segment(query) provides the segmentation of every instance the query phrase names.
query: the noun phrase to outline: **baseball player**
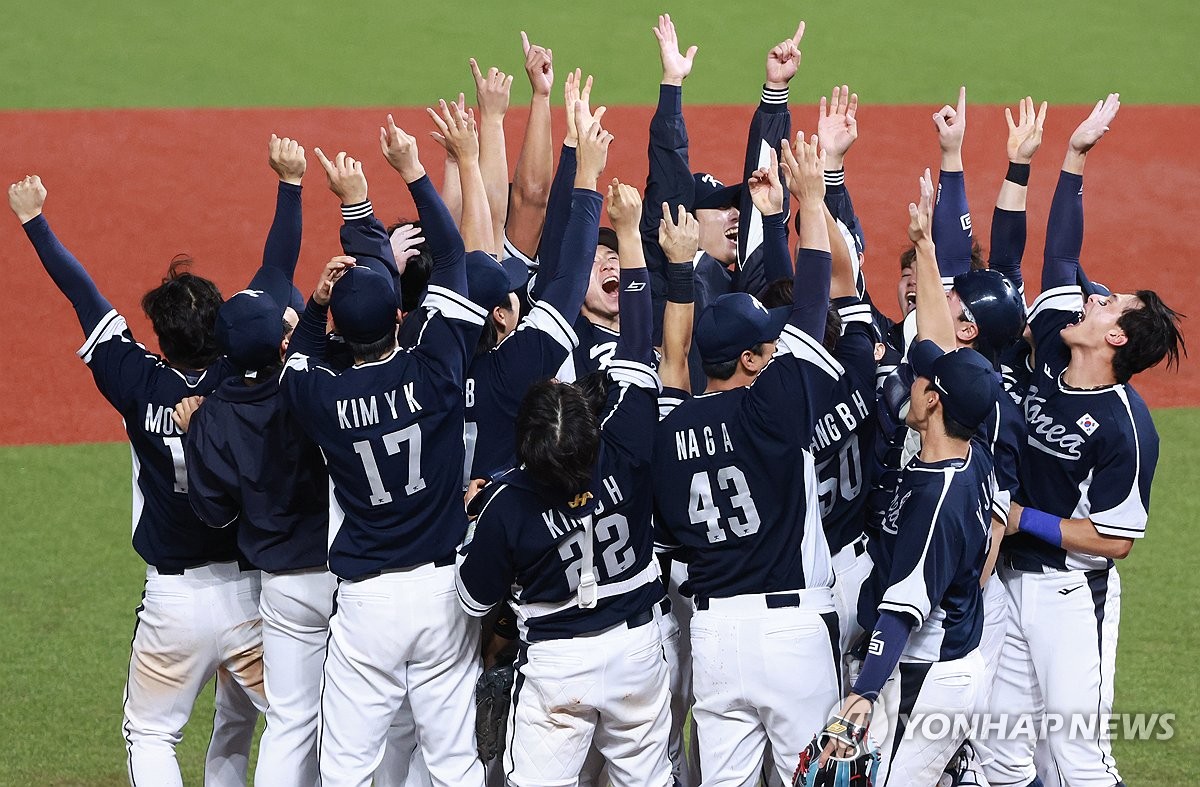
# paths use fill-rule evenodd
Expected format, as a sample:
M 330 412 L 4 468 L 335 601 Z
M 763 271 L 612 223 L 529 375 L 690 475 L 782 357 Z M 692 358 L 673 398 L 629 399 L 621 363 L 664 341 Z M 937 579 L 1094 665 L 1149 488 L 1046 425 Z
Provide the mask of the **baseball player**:
M 640 200 L 635 189 L 614 182 L 610 190 L 610 219 L 631 246 L 622 263 L 621 290 L 626 324 L 607 374 L 610 381 L 601 413 L 578 387 L 551 381 L 534 384 L 523 400 L 517 422 L 519 468 L 504 474 L 471 503 L 480 512 L 457 579 L 460 599 L 468 613 L 482 615 L 512 592 L 522 641 L 505 764 L 508 780 L 513 785 L 568 784 L 577 780 L 590 741 L 605 755 L 613 785 L 666 785 L 670 780 L 667 747 L 669 706 L 667 670 L 656 616 L 663 589 L 653 551 L 651 526 L 652 486 L 649 471 L 659 381 L 652 368 L 649 280 L 637 241 Z M 577 224 L 596 226 L 601 198 L 578 180 L 568 238 Z M 586 174 L 589 155 L 581 141 L 580 173 Z
M 922 436 L 920 455 L 905 468 L 880 536 L 884 546 L 863 592 L 864 606 L 875 611 L 870 646 L 861 672 L 839 713 L 825 729 L 853 740 L 865 735 L 870 705 L 882 692 L 882 709 L 887 715 L 887 735 L 880 745 L 882 757 L 876 784 L 935 785 L 965 736 L 965 730 L 934 737 L 919 721 L 925 713 L 966 714 L 974 708 L 985 666 L 978 648 L 983 622 L 980 580 L 990 534 L 992 480 L 990 454 L 984 441 L 973 439 L 1001 393 L 999 382 L 989 362 L 967 347 L 946 352 L 932 340 L 921 340 L 910 350 L 909 360 L 915 374 L 907 420 Z M 924 244 L 917 254 L 933 253 Z
M 285 398 L 326 457 L 332 484 L 329 567 L 340 579 L 325 668 L 320 741 L 322 782 L 366 785 L 379 762 L 391 719 L 407 697 L 411 705 L 425 762 L 434 785 L 482 784 L 483 770 L 475 751 L 472 718 L 478 632 L 453 599 L 453 555 L 467 528 L 459 496 L 463 455 L 463 386 L 467 362 L 486 315 L 466 297 L 465 251 L 462 240 L 418 159 L 415 140 L 389 123 L 380 138 L 384 154 L 408 184 L 436 260 L 423 306 L 427 314 L 418 343 L 405 353 L 396 346 L 396 298 L 383 277 L 365 267 L 351 266 L 332 287 L 326 304 L 320 290 L 306 309 L 292 343 L 306 342 L 286 364 L 282 385 Z M 478 143 L 472 124 L 457 106 L 443 109 L 446 132 L 463 170 L 477 167 Z M 303 352 L 321 349 L 327 308 L 356 362 L 339 375 Z
M 750 294 L 726 294 L 709 305 L 696 324 L 695 333 L 709 381 L 707 391 L 678 405 L 659 425 L 655 449 L 656 505 L 661 542 L 674 545 L 688 564 L 687 589 L 694 598 L 691 636 L 695 726 L 704 777 L 747 785 L 757 774 L 769 738 L 779 777 L 789 779 L 795 755 L 821 726 L 821 707 L 830 707 L 837 698 L 837 621 L 832 592 L 833 572 L 827 543 L 820 524 L 813 459 L 809 451 L 817 416 L 825 409 L 842 366 L 821 347 L 829 301 L 829 240 L 822 207 L 824 187 L 815 136 L 811 144 L 799 139 L 795 156 L 786 144 L 783 149 L 803 221 L 792 308 L 769 313 Z M 782 190 L 773 164 L 757 171 L 748 189 L 761 207 L 767 254 L 779 243 L 787 255 L 786 218 L 782 212 Z
M 1120 605 L 1120 580 L 1113 561 L 1127 556 L 1135 540 L 1145 535 L 1150 490 L 1158 453 L 1158 437 L 1146 405 L 1129 383 L 1132 376 L 1164 359 L 1176 365 L 1183 345 L 1176 314 L 1151 290 L 1090 296 L 1084 303 L 1079 282 L 1079 256 L 1083 238 L 1082 175 L 1087 153 L 1101 139 L 1119 109 L 1119 96 L 1111 93 L 1072 134 L 1049 215 L 1041 295 L 1032 307 L 1030 322 L 1036 365 L 1024 407 L 1029 432 L 1018 489 L 1011 508 L 1000 573 L 1009 594 L 1010 624 L 1002 655 L 994 701 L 1012 712 L 1098 715 L 1103 720 L 1112 711 L 1113 683 Z M 1054 769 L 1063 783 L 1073 785 L 1122 785 L 1105 725 L 1101 722 L 1094 737 L 1069 734 L 1070 724 L 1048 734 Z M 992 741 L 996 760 L 986 775 L 996 785 L 1040 784 L 1033 763 L 1034 740 Z
M 165 358 L 152 354 L 134 341 L 123 318 L 100 293 L 84 268 L 56 237 L 41 212 L 47 193 L 37 175 L 10 186 L 9 202 L 52 280 L 71 302 L 87 338 L 78 353 L 91 370 L 99 391 L 123 417 L 133 456 L 133 547 L 147 564 L 147 579 L 133 638 L 123 709 L 130 783 L 182 785 L 175 750 L 197 694 L 222 667 L 263 707 L 260 624 L 257 609 L 258 583 L 255 573 L 242 568 L 233 531 L 209 529 L 197 519 L 189 504 L 183 437 L 170 414 L 184 396 L 209 394 L 226 372 L 213 336 L 213 321 L 222 298 L 212 282 L 190 274 L 179 260 L 173 263 L 166 279 L 143 298 L 143 307 L 154 327 Z M 244 772 L 228 774 L 231 780 L 244 779 Z
M 471 364 L 465 388 L 467 464 L 465 480 L 490 477 L 514 465 L 514 443 L 512 425 L 524 393 L 532 383 L 555 374 L 579 342 L 571 325 L 583 305 L 589 270 L 595 270 L 579 255 L 592 252 L 594 228 L 568 222 L 567 227 L 576 227 L 578 235 L 565 234 L 560 251 L 554 253 L 555 261 L 539 274 L 544 285 L 533 308 L 513 330 L 512 319 L 518 312 L 516 291 L 525 286 L 525 267 L 513 257 L 503 263 L 509 282 L 501 304 L 479 304 L 489 309 L 489 321 L 498 343 L 477 354 Z M 577 211 L 578 189 L 593 188 L 605 165 L 607 154 L 598 111 L 595 121 L 584 115 L 584 108 L 579 104 L 573 109 L 579 125 L 585 128 L 578 141 L 579 162 L 575 173 L 575 195 L 570 213 Z M 475 273 L 486 276 L 498 266 L 484 261 L 484 267 L 468 267 L 469 286 Z

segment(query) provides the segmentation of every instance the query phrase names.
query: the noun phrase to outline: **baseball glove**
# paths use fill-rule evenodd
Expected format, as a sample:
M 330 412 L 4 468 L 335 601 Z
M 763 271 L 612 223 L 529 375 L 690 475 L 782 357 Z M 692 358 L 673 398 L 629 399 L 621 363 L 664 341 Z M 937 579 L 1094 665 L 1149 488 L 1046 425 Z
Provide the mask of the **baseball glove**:
M 866 740 L 866 728 L 835 715 L 799 756 L 799 762 L 792 779 L 792 787 L 871 787 L 874 783 L 880 760 L 878 749 L 870 749 Z M 831 741 L 851 748 L 850 753 L 843 757 L 830 756 L 822 766 L 820 760 L 823 750 Z
M 476 728 L 478 752 L 482 761 L 486 763 L 493 759 L 503 750 L 506 733 L 507 718 L 511 699 L 511 691 L 514 683 L 515 665 L 511 663 L 497 665 L 483 671 L 476 683 L 475 699 L 476 703 Z

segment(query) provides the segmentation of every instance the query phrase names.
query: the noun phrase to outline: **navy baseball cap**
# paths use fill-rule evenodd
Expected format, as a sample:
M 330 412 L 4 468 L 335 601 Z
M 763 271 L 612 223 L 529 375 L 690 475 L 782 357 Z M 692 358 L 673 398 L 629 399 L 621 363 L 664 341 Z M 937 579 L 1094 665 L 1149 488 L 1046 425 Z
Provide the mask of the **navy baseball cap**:
M 908 361 L 917 375 L 929 379 L 939 393 L 942 405 L 947 416 L 971 430 L 978 428 L 992 411 L 1001 393 L 999 379 L 990 362 L 981 354 L 970 348 L 959 348 L 946 353 L 932 340 L 921 340 L 910 347 Z
M 726 185 L 709 173 L 694 173 L 694 195 L 693 210 L 726 208 L 737 204 L 741 194 L 742 184 Z
M 332 288 L 329 306 L 337 330 L 346 340 L 359 344 L 368 344 L 378 341 L 396 328 L 397 301 L 391 282 L 384 276 L 365 266 L 355 266 L 348 269 Z
M 244 290 L 235 294 L 222 305 L 218 312 L 215 329 L 216 339 L 222 351 L 239 370 L 253 372 L 278 364 L 281 358 L 280 348 L 283 337 L 283 308 L 266 292 L 254 290 Z
M 529 276 L 528 269 L 524 262 L 515 257 L 508 257 L 499 262 L 486 252 L 473 251 L 466 254 L 468 296 L 474 303 L 488 310 L 499 305 L 507 305 L 509 293 L 520 290 L 527 283 Z
M 746 293 L 730 293 L 718 297 L 701 314 L 695 325 L 694 337 L 702 362 L 708 364 L 722 363 L 736 359 L 743 352 L 760 343 L 777 341 L 787 320 L 791 307 L 784 307 L 768 310 L 753 296 Z
M 600 227 L 598 233 L 598 245 L 606 247 L 619 254 L 619 246 L 617 234 L 612 228 L 604 227 Z

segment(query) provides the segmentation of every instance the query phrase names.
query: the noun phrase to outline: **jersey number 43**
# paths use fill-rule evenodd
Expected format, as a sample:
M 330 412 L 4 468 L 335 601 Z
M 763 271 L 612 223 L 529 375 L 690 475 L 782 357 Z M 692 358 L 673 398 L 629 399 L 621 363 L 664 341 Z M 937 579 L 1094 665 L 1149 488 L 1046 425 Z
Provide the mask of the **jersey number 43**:
M 760 517 L 750 492 L 746 477 L 740 468 L 732 465 L 715 471 L 716 487 L 728 494 L 729 506 L 741 512 L 725 518 L 723 528 L 720 509 L 715 503 L 709 471 L 696 472 L 691 481 L 688 511 L 691 524 L 703 524 L 707 527 L 708 543 L 718 543 L 727 540 L 726 529 L 740 538 L 756 534 L 760 526 Z

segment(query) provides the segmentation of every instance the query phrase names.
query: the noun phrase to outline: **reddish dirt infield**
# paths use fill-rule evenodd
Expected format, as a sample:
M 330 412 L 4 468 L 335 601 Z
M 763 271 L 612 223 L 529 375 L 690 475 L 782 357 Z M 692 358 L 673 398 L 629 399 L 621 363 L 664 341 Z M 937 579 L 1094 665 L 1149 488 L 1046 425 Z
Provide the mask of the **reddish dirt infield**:
M 305 239 L 296 281 L 307 292 L 323 261 L 337 252 L 338 207 L 311 152 L 316 145 L 331 154 L 341 148 L 364 159 L 377 212 L 385 219 L 414 214 L 405 187 L 379 155 L 376 134 L 386 110 L 260 110 L 88 111 L 0 113 L 0 177 L 5 185 L 28 173 L 41 175 L 49 190 L 46 214 L 61 239 L 87 266 L 110 301 L 128 318 L 137 338 L 154 348 L 154 337 L 138 306 L 141 293 L 158 282 L 172 256 L 183 251 L 197 259 L 196 272 L 213 278 L 227 295 L 245 285 L 257 265 L 274 206 L 275 180 L 266 163 L 266 141 L 271 131 L 299 138 L 311 153 L 305 200 Z M 1200 244 L 1195 201 L 1200 190 L 1200 158 L 1191 139 L 1200 128 L 1200 107 L 1126 107 L 1089 165 L 1087 175 L 1087 236 L 1082 257 L 1091 277 L 1116 289 L 1153 288 L 1183 312 L 1194 312 Z M 86 368 L 72 355 L 83 339 L 72 309 L 46 276 L 13 217 L 0 218 L 0 248 L 7 304 L 0 324 L 14 354 L 0 381 L 0 444 L 91 442 L 123 439 L 121 424 L 95 390 Z M 862 136 L 850 158 L 848 182 L 867 233 L 867 271 L 880 307 L 894 312 L 895 259 L 905 246 L 906 203 L 916 196 L 919 170 L 938 163 L 929 107 L 866 107 L 859 113 Z M 987 248 L 991 209 L 1005 166 L 1003 113 L 998 107 L 972 107 L 966 157 L 976 237 Z M 751 107 L 689 107 L 692 169 L 711 171 L 726 181 L 739 177 Z M 1087 108 L 1051 107 L 1046 138 L 1031 180 L 1026 276 L 1032 296 L 1037 290 L 1046 213 L 1067 136 Z M 616 137 L 607 175 L 644 185 L 648 108 L 613 108 L 605 119 Z M 1143 376 L 1138 386 L 1152 407 L 1200 405 L 1200 364 L 1193 361 L 1176 374 L 1155 370 Z M 430 125 L 422 110 L 401 110 L 396 121 L 420 137 L 427 166 L 439 182 L 442 156 L 425 134 Z M 523 113 L 514 110 L 507 133 L 513 164 L 523 125 Z M 793 108 L 797 129 L 812 130 L 815 108 Z

